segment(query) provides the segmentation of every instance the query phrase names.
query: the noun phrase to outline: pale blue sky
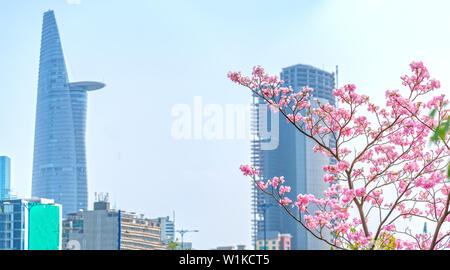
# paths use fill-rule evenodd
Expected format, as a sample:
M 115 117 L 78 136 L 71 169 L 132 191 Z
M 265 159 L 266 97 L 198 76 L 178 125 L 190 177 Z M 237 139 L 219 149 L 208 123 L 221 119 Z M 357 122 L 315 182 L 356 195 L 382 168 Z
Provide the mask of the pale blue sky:
M 388 0 L 218 1 L 87 0 L 75 1 L 55 0 L 0 0 L 0 154 L 12 157 L 12 187 L 21 196 L 30 197 L 35 108 L 42 13 L 53 8 L 58 23 L 71 81 L 84 80 L 105 81 L 107 88 L 89 95 L 87 138 L 88 176 L 91 205 L 94 192 L 109 192 L 119 208 L 153 216 L 171 215 L 175 209 L 178 228 L 199 229 L 199 233 L 186 235 L 185 240 L 194 242 L 194 248 L 206 249 L 221 245 L 250 244 L 250 183 L 238 172 L 238 166 L 249 161 L 249 143 L 245 140 L 175 140 L 171 138 L 172 108 L 177 103 L 192 105 L 194 96 L 201 96 L 204 103 L 224 104 L 245 104 L 249 102 L 249 92 L 230 83 L 226 76 L 228 70 L 241 70 L 247 74 L 253 65 L 261 65 L 273 73 L 279 73 L 282 67 L 302 63 L 333 71 L 336 64 L 340 65 L 340 83 L 354 82 L 362 92 L 381 102 L 386 89 L 400 87 L 400 75 L 408 71 L 408 64 L 413 60 L 423 60 L 435 77 L 439 78 L 447 89 L 450 82 L 448 66 L 450 62 L 450 2 L 444 0 L 418 1 Z

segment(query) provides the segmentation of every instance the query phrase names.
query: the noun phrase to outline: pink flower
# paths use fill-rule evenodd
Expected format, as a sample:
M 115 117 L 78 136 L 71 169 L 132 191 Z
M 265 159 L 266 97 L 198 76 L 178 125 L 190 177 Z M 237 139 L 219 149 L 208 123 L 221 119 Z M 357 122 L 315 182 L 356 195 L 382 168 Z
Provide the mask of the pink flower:
M 305 212 L 310 202 L 317 202 L 317 201 L 314 195 L 310 194 L 302 195 L 304 194 L 299 194 L 295 203 L 295 204 L 301 212 Z
M 240 169 L 246 177 L 247 175 L 251 176 L 254 176 L 258 174 L 259 174 L 259 173 L 257 169 L 248 165 L 242 165 L 241 164 Z
M 262 181 L 258 182 L 258 187 L 262 190 L 266 190 L 268 187 L 268 185 Z
M 343 202 L 345 204 L 353 200 L 355 196 L 355 194 L 354 190 L 345 189 L 343 193 L 342 203 Z
M 363 188 L 356 189 L 355 191 L 355 195 L 358 197 L 362 197 L 366 195 L 366 190 L 363 186 Z
M 387 231 L 391 232 L 395 230 L 396 228 L 395 224 L 388 224 L 390 225 L 386 225 L 384 228 L 386 232 Z
M 289 186 L 285 186 L 281 185 L 279 189 L 279 193 L 282 195 L 286 193 L 289 193 L 291 191 L 291 187 Z
M 286 206 L 292 204 L 292 202 L 289 198 L 285 197 L 281 199 L 280 200 L 280 205 Z
M 324 176 L 324 181 L 328 183 L 333 183 L 335 181 L 336 177 L 335 175 L 327 174 Z
M 339 170 L 340 171 L 344 171 L 348 169 L 349 169 L 350 165 L 347 161 L 345 161 L 343 160 L 339 162 L 337 166 Z

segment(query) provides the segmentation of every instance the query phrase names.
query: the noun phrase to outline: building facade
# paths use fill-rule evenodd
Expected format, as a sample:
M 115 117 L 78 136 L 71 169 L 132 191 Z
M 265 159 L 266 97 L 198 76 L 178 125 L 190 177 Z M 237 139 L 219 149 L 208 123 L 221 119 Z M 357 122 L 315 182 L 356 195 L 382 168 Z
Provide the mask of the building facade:
M 291 250 L 291 240 L 292 236 L 289 234 L 282 234 L 278 232 L 277 232 L 272 231 L 268 232 L 265 238 L 264 238 L 263 234 L 260 234 L 256 242 L 256 250 Z M 264 241 L 266 242 L 264 245 Z
M 175 241 L 175 223 L 172 219 L 171 221 L 169 216 L 165 217 L 161 217 L 154 219 L 151 220 L 160 224 L 161 232 L 161 241 L 167 244 L 171 241 Z
M 66 249 L 97 250 L 160 250 L 167 249 L 167 245 L 161 242 L 161 226 L 159 222 L 145 218 L 134 213 L 118 210 L 110 209 L 109 202 L 94 202 L 94 210 L 90 211 L 80 211 L 76 213 L 68 214 L 66 219 L 63 222 L 63 244 Z
M 80 209 L 87 209 L 88 199 L 86 161 L 85 136 L 87 101 L 87 92 L 103 88 L 105 84 L 96 82 L 81 82 L 71 83 L 68 78 L 62 46 L 54 12 L 50 10 L 44 13 L 42 29 L 36 114 L 32 184 L 32 196 L 52 199 L 63 205 L 63 215 L 76 212 Z
M 5 200 L 9 199 L 10 192 L 11 176 L 11 162 L 9 157 L 5 156 L 0 156 L 0 200 Z
M 231 246 L 220 246 L 213 249 L 211 250 L 245 250 L 247 249 L 245 245 L 233 245 Z
M 53 200 L 41 199 L 17 199 L 15 200 L 5 200 L 0 202 L 0 250 L 60 250 L 62 246 L 62 212 L 61 205 L 55 204 Z
M 328 184 L 323 181 L 323 166 L 334 162 L 330 159 L 313 152 L 314 142 L 296 130 L 294 126 L 286 121 L 282 115 L 269 113 L 265 116 L 260 113 L 263 102 L 261 98 L 253 97 L 254 110 L 252 116 L 252 128 L 257 135 L 262 124 L 266 119 L 268 123 L 275 121 L 273 117 L 277 117 L 279 134 L 277 149 L 264 150 L 261 146 L 265 139 L 255 136 L 251 143 L 251 159 L 252 165 L 260 168 L 259 180 L 266 181 L 276 176 L 284 176 L 286 180 L 286 185 L 291 186 L 291 194 L 313 194 L 317 196 L 323 196 L 323 191 L 328 188 Z M 309 249 L 327 249 L 326 245 L 314 238 L 279 206 L 270 198 L 253 186 L 252 196 L 253 200 L 253 240 L 256 248 L 256 236 L 265 231 L 272 231 L 290 234 L 292 238 L 292 249 L 304 250 Z M 312 96 L 321 102 L 335 105 L 335 100 L 332 91 L 335 86 L 334 73 L 329 73 L 311 66 L 301 64 L 283 68 L 280 78 L 285 82 L 285 86 L 291 86 L 296 92 L 306 86 L 314 88 Z M 330 145 L 333 145 L 333 141 L 329 140 Z

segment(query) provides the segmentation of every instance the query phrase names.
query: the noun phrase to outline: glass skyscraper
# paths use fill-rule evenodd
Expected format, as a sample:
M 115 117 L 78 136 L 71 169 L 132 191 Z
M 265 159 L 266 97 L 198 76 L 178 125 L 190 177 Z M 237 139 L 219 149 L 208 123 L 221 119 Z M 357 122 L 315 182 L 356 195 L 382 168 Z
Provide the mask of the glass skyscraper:
M 11 177 L 10 168 L 10 158 L 6 156 L 0 156 L 0 200 L 4 200 L 9 199 L 10 187 L 10 175 Z
M 260 168 L 260 180 L 267 180 L 276 176 L 284 176 L 286 180 L 285 184 L 291 186 L 291 195 L 294 202 L 297 194 L 312 194 L 322 197 L 325 190 L 329 185 L 323 181 L 324 173 L 322 167 L 331 164 L 333 160 L 313 151 L 314 143 L 298 131 L 292 124 L 287 122 L 282 115 L 278 114 L 279 119 L 279 143 L 277 148 L 273 150 L 264 150 L 260 147 L 263 140 L 254 139 L 251 144 L 252 148 L 251 158 L 253 165 Z M 307 249 L 323 249 L 327 246 L 316 239 L 282 209 L 277 203 L 254 187 L 252 196 L 253 202 L 253 241 L 262 236 L 266 228 L 266 233 L 271 232 L 288 233 L 292 235 L 292 249 L 302 250 Z M 335 87 L 334 73 L 329 73 L 311 66 L 300 64 L 284 68 L 279 77 L 285 82 L 285 86 L 291 86 L 296 92 L 306 86 L 314 88 L 313 97 L 318 98 L 320 102 L 335 105 L 335 101 L 332 91 Z M 252 129 L 261 128 L 257 123 L 261 121 L 259 111 L 262 106 L 256 106 L 253 115 Z M 261 98 L 253 98 L 253 104 L 263 104 Z M 268 123 L 272 120 L 273 114 L 268 114 Z M 264 223 L 264 209 L 266 209 L 265 219 Z M 333 141 L 329 140 L 332 146 Z
M 87 92 L 103 88 L 105 84 L 97 82 L 69 82 L 63 51 L 54 12 L 50 10 L 44 13 L 43 19 L 40 58 L 35 131 L 32 191 L 32 197 L 54 199 L 56 203 L 62 204 L 64 217 L 68 213 L 74 213 L 81 209 L 87 209 L 88 199 L 86 163 L 85 136 L 87 101 Z

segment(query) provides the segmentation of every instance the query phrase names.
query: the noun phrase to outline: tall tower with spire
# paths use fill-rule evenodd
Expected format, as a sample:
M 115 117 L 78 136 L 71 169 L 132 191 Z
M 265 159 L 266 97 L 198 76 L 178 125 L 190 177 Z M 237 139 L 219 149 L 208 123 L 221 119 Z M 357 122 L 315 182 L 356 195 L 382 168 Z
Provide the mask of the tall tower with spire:
M 87 209 L 88 199 L 85 142 L 86 113 L 87 109 L 87 92 L 103 88 L 105 84 L 97 82 L 69 82 L 62 46 L 54 12 L 50 10 L 44 13 L 43 19 L 39 71 L 35 131 L 32 188 L 32 197 L 54 199 L 56 203 L 62 204 L 64 216 L 69 213 L 74 213 L 81 209 Z

